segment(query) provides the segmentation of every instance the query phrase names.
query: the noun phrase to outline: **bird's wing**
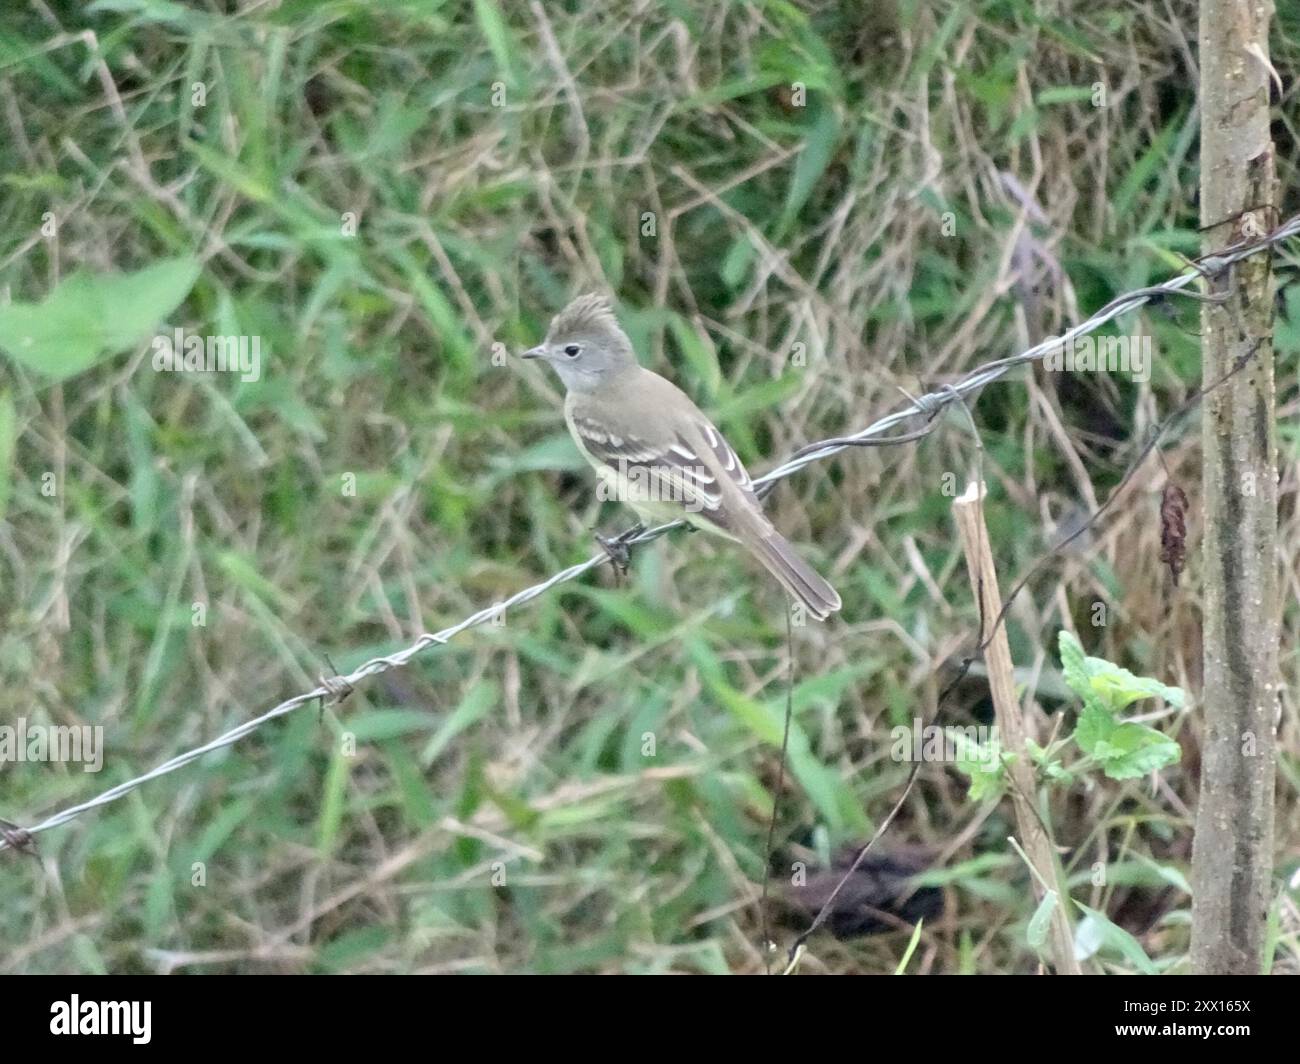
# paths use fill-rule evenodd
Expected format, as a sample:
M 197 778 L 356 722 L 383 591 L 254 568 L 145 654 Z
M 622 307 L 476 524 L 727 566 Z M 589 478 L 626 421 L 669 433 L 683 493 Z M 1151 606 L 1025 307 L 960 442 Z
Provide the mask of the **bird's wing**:
M 600 420 L 574 412 L 569 418 L 575 437 L 592 462 L 613 472 L 621 489 L 630 492 L 643 491 L 647 497 L 623 499 L 627 502 L 675 503 L 681 506 L 685 518 L 704 520 L 729 533 L 735 526 L 734 509 L 749 504 L 761 514 L 748 473 L 730 445 L 703 415 L 693 411 L 688 419 L 676 428 L 671 439 L 651 442 L 619 434 Z
M 675 446 L 680 454 L 708 469 L 720 484 L 720 493 L 723 498 L 722 510 L 741 507 L 761 515 L 761 506 L 755 494 L 751 478 L 740 459 L 720 431 L 701 413 L 695 412 L 678 434 Z

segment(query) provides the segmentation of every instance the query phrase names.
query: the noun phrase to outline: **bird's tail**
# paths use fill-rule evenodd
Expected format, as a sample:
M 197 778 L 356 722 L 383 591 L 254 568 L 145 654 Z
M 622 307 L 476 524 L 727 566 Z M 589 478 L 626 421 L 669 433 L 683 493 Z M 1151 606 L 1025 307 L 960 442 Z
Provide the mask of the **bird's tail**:
M 791 544 L 775 531 L 771 529 L 749 541 L 754 554 L 764 566 L 798 601 L 802 602 L 812 616 L 819 621 L 825 620 L 828 615 L 839 610 L 842 604 L 840 597 L 833 587 L 807 564 L 795 551 Z

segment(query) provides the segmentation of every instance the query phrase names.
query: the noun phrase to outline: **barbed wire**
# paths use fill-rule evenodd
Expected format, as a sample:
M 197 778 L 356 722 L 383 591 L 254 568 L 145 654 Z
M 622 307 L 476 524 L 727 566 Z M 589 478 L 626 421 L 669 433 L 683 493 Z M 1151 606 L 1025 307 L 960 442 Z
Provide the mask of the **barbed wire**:
M 901 443 L 928 434 L 929 428 L 898 436 L 888 436 L 889 431 L 919 416 L 931 423 L 945 408 L 1006 375 L 1011 369 L 1039 360 L 1129 311 L 1177 293 L 1205 300 L 1203 295 L 1184 291 L 1199 278 L 1216 277 L 1241 260 L 1300 235 L 1299 214 L 1262 236 L 1239 242 L 1222 251 L 1190 263 L 1188 269 L 1158 285 L 1135 290 L 1114 299 L 1083 322 L 1016 355 L 986 363 L 947 385 L 908 400 L 907 404 L 851 435 L 831 438 L 804 447 L 780 465 L 752 481 L 763 494 L 780 481 L 809 466 L 853 447 Z M 109 804 L 154 779 L 161 778 L 214 751 L 230 746 L 273 720 L 312 702 L 339 700 L 364 679 L 401 667 L 433 645 L 444 645 L 459 634 L 493 620 L 610 561 L 610 552 L 603 551 L 437 632 L 423 634 L 409 646 L 394 654 L 370 659 L 347 675 L 322 678 L 316 688 L 288 699 L 202 745 L 175 756 L 147 772 L 119 784 L 82 803 L 63 809 L 27 829 L 0 819 L 0 849 L 26 847 L 33 836 L 66 823 L 91 810 Z M 646 529 L 633 527 L 610 542 L 627 547 L 649 542 L 684 524 L 681 520 Z

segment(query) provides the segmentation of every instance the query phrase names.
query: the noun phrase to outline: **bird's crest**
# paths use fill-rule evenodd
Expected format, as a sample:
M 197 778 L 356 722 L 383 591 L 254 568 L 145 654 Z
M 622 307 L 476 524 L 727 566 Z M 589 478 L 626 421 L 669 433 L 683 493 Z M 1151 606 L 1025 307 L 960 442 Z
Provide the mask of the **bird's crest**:
M 608 298 L 600 294 L 592 293 L 577 297 L 554 317 L 548 335 L 553 338 L 591 333 L 619 332 L 619 325 Z

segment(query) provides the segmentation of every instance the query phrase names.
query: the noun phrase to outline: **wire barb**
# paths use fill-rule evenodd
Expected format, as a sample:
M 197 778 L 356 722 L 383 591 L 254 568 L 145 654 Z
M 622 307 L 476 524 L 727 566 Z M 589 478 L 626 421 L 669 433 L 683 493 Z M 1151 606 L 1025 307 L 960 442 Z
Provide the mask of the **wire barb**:
M 4 842 L 6 846 L 33 856 L 38 856 L 31 832 L 9 821 L 0 819 L 0 837 Z

